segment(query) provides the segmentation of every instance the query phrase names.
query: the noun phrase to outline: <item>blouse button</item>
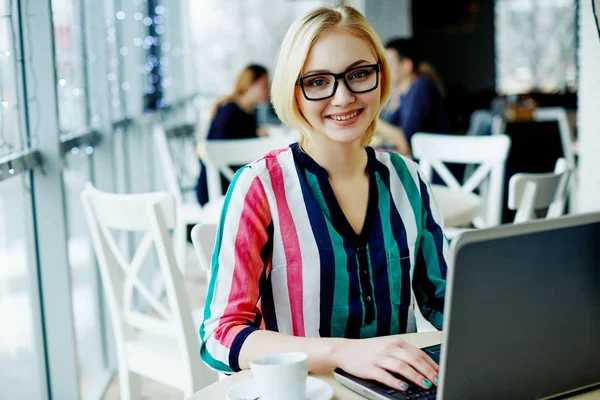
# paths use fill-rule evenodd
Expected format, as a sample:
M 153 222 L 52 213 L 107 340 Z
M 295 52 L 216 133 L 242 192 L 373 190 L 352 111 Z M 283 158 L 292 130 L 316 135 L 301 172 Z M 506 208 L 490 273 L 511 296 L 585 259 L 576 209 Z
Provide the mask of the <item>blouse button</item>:
M 371 296 L 367 296 L 365 300 L 368 302 L 370 302 L 372 300 Z

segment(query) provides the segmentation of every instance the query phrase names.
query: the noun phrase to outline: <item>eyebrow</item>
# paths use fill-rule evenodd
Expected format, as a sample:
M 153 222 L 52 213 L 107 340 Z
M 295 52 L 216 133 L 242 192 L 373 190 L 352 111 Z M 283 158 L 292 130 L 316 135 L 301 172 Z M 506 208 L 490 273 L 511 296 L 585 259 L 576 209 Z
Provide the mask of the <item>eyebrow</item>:
M 308 71 L 302 75 L 304 76 L 321 73 L 332 73 L 330 72 L 332 71 L 320 69 L 322 70 L 312 70 Z M 369 63 L 369 61 L 361 59 L 361 60 L 356 61 L 346 67 L 345 70 L 347 70 L 364 63 Z

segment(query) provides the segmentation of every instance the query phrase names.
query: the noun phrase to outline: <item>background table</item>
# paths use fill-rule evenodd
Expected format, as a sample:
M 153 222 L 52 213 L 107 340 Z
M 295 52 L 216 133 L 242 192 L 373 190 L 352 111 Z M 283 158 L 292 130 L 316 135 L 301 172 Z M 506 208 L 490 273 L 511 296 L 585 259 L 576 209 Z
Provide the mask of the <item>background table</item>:
M 251 378 L 252 374 L 250 370 L 245 370 L 219 381 L 201 390 L 188 400 L 222 400 L 226 399 L 226 393 L 228 389 L 237 383 Z M 337 382 L 333 376 L 332 372 L 322 374 L 312 375 L 330 384 L 334 390 L 334 400 L 364 400 L 364 397 L 348 389 Z M 407 342 L 419 347 L 426 347 L 440 343 L 441 339 L 441 332 L 428 332 L 426 333 L 416 333 L 403 335 L 403 339 Z M 569 399 L 576 400 L 585 400 L 600 399 L 600 390 L 594 391 L 572 397 Z

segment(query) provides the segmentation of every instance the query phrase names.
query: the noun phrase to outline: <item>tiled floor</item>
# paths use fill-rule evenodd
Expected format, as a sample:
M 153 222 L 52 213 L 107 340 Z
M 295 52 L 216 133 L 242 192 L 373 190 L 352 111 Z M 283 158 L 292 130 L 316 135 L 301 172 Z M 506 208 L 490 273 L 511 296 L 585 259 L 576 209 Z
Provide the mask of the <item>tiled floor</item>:
M 201 271 L 196 261 L 196 257 L 193 251 L 191 244 L 188 244 L 188 265 L 185 282 L 190 308 L 194 310 L 204 307 L 207 288 L 206 277 L 203 271 Z M 180 400 L 184 398 L 182 392 L 144 378 L 140 378 L 142 399 L 149 400 Z M 104 397 L 104 400 L 115 400 L 120 399 L 118 381 L 116 374 Z

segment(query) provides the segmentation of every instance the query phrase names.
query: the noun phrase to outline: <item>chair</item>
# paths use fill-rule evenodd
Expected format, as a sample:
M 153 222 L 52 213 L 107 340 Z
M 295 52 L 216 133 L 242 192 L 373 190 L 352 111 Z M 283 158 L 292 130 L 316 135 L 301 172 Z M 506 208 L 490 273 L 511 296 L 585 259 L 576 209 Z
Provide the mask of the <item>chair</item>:
M 202 208 L 195 200 L 189 201 L 185 201 L 180 186 L 172 156 L 169 150 L 168 140 L 164 128 L 160 125 L 156 124 L 154 127 L 154 139 L 157 152 L 167 190 L 173 197 L 176 203 L 177 213 L 177 220 L 173 236 L 176 258 L 181 269 L 185 274 L 187 262 L 187 226 L 196 224 L 201 222 L 206 223 L 214 222 L 218 221 L 223 202 L 222 196 L 215 197 L 215 200 L 208 203 Z
M 198 150 L 207 169 L 207 176 L 209 197 L 210 201 L 217 198 L 222 197 L 222 191 L 219 173 L 223 174 L 226 178 L 231 181 L 235 173 L 230 167 L 234 165 L 244 165 L 254 161 L 262 157 L 269 152 L 273 150 L 284 148 L 296 140 L 296 135 L 282 135 L 243 139 L 221 140 L 204 140 L 199 142 L 198 146 Z
M 177 204 L 169 193 L 156 193 L 128 195 L 101 192 L 88 183 L 81 194 L 85 214 L 97 259 L 113 329 L 118 360 L 121 400 L 139 399 L 139 387 L 138 376 L 144 376 L 165 385 L 181 390 L 186 398 L 203 387 L 215 381 L 217 377 L 199 360 L 199 341 L 184 289 L 183 278 L 176 264 L 168 229 L 176 226 L 175 208 Z M 154 246 L 159 262 L 160 272 L 164 285 L 165 300 L 156 299 L 138 275 L 143 262 Z M 137 232 L 144 235 L 130 262 L 125 259 L 111 231 Z M 136 299 L 143 299 L 151 308 L 151 312 L 140 312 Z
M 207 278 L 207 282 L 210 282 L 211 264 L 211 259 L 214 248 L 218 226 L 217 224 L 210 223 L 212 224 L 198 224 L 194 226 L 191 232 L 191 237 L 193 245 L 201 267 L 206 272 Z
M 529 221 L 535 218 L 537 210 L 547 210 L 546 218 L 554 218 L 564 214 L 565 202 L 567 196 L 569 181 L 571 170 L 566 160 L 562 158 L 557 161 L 555 172 L 551 173 L 519 173 L 512 176 L 509 182 L 509 187 L 508 208 L 516 211 L 514 223 L 521 223 Z
M 431 180 L 434 169 L 448 187 L 431 187 L 436 191 L 451 195 L 453 203 L 460 205 L 460 201 L 453 198 L 458 194 L 463 194 L 464 202 L 472 204 L 474 208 L 480 208 L 473 220 L 473 225 L 479 228 L 488 227 L 499 225 L 501 221 L 504 174 L 505 164 L 510 146 L 510 139 L 505 135 L 481 136 L 463 136 L 439 134 L 417 133 L 412 138 L 413 155 L 417 158 L 426 178 Z M 443 163 L 470 164 L 479 164 L 479 168 L 461 185 Z M 473 192 L 480 187 L 480 207 L 475 201 Z M 441 204 L 442 214 L 444 214 L 444 205 Z M 443 199 L 437 198 L 439 204 Z
M 567 199 L 572 195 L 577 193 L 577 175 L 574 171 L 576 165 L 573 138 L 566 110 L 561 107 L 550 107 L 546 108 L 539 108 L 534 111 L 534 120 L 538 122 L 542 122 L 557 121 L 563 152 L 563 156 L 567 163 L 571 171 L 567 193 Z

